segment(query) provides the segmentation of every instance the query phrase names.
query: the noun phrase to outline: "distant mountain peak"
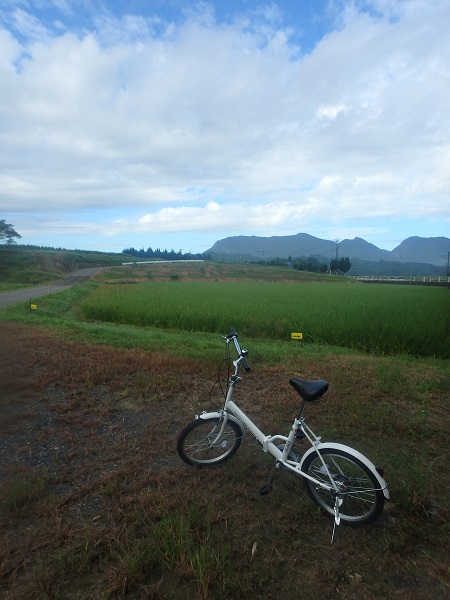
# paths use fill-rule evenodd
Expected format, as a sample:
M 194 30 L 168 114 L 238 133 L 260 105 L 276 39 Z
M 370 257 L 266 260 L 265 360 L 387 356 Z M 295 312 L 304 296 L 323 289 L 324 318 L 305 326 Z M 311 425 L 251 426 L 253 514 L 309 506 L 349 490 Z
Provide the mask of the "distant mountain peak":
M 305 258 L 313 256 L 328 262 L 336 255 L 336 241 L 327 240 L 315 237 L 307 233 L 302 232 L 294 235 L 264 237 L 238 235 L 219 240 L 206 252 L 212 255 L 216 255 L 226 257 L 231 260 L 268 260 L 276 258 Z M 369 261 L 394 261 L 407 262 L 412 260 L 424 263 L 441 266 L 447 261 L 447 254 L 450 250 L 450 239 L 444 237 L 426 238 L 413 236 L 406 239 L 392 251 L 381 249 L 360 237 L 356 237 L 352 240 L 346 238 L 338 243 L 338 252 L 340 257 Z

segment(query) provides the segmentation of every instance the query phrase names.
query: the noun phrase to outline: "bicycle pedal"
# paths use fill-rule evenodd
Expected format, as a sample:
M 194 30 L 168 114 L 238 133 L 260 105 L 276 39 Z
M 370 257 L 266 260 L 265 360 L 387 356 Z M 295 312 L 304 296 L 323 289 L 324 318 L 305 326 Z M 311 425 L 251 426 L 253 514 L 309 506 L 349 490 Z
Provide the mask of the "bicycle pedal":
M 271 484 L 267 484 L 263 486 L 262 486 L 259 491 L 259 494 L 263 496 L 269 494 L 272 490 L 273 488 Z

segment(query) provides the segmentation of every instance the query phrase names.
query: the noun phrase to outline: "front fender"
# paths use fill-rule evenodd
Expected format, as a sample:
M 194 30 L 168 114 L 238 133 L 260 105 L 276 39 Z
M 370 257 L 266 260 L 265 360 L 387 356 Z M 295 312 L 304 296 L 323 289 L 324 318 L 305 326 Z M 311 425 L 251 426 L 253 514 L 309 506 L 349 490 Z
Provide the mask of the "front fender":
M 320 443 L 311 448 L 304 454 L 300 463 L 300 470 L 305 460 L 305 459 L 317 450 L 319 451 L 327 449 L 338 450 L 342 451 L 357 459 L 368 468 L 377 480 L 381 488 L 386 499 L 389 500 L 390 498 L 389 492 L 386 481 L 384 479 L 377 471 L 375 465 L 365 456 L 356 450 L 343 444 L 335 443 Z
M 223 419 L 223 411 L 214 411 L 216 412 L 204 413 L 195 416 L 196 419 L 207 419 L 214 418 Z M 237 424 L 241 430 L 243 436 L 245 431 L 243 424 L 233 415 L 228 412 L 226 414 L 228 420 L 230 420 Z

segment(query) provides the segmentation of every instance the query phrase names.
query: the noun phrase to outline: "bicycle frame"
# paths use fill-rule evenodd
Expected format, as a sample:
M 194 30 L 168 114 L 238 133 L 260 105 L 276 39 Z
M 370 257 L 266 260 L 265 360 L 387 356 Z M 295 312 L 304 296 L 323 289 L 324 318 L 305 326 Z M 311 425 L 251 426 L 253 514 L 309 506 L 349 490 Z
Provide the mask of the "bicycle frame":
M 242 429 L 242 425 L 253 435 L 262 446 L 264 452 L 268 452 L 277 460 L 280 465 L 312 481 L 323 488 L 329 491 L 338 489 L 333 480 L 324 461 L 322 462 L 330 479 L 333 483 L 333 487 L 327 485 L 301 471 L 301 463 L 289 460 L 288 455 L 294 443 L 295 435 L 300 428 L 313 446 L 313 447 L 320 443 L 320 438 L 317 438 L 310 428 L 304 425 L 304 419 L 295 419 L 288 437 L 279 434 L 272 436 L 264 434 L 255 424 L 232 400 L 235 386 L 240 379 L 238 376 L 232 376 L 224 407 L 221 412 L 207 413 L 201 415 L 197 418 L 202 418 L 219 417 L 222 421 L 222 426 L 215 439 L 210 442 L 212 446 L 221 438 L 223 431 L 226 426 L 228 419 L 235 421 Z M 285 447 L 281 451 L 274 442 L 276 441 L 283 442 Z
M 234 421 L 243 431 L 243 426 L 251 433 L 262 446 L 264 452 L 270 453 L 277 460 L 277 467 L 281 466 L 325 489 L 336 493 L 336 498 L 338 498 L 340 491 L 320 453 L 321 449 L 331 448 L 345 451 L 367 466 L 376 478 L 385 497 L 389 500 L 389 493 L 386 482 L 377 471 L 375 465 L 359 452 L 345 445 L 334 443 L 322 443 L 320 438 L 307 426 L 302 416 L 305 400 L 298 416 L 294 420 L 288 437 L 278 434 L 273 436 L 264 434 L 255 424 L 237 405 L 233 400 L 234 391 L 237 384 L 241 379 L 238 374 L 240 364 L 243 363 L 245 368 L 249 370 L 245 360 L 246 352 L 241 350 L 235 336 L 227 336 L 227 344 L 233 339 L 239 358 L 232 362 L 235 368 L 234 373 L 229 380 L 229 386 L 224 403 L 223 410 L 200 415 L 196 418 L 218 418 L 223 421 L 220 430 L 215 439 L 210 442 L 213 447 L 221 437 L 228 420 Z M 309 475 L 302 470 L 303 463 L 313 451 L 318 455 L 331 484 L 331 486 Z M 300 429 L 312 446 L 303 456 L 300 462 L 291 460 L 288 458 L 295 441 L 295 437 Z M 276 445 L 276 441 L 283 443 L 283 451 Z

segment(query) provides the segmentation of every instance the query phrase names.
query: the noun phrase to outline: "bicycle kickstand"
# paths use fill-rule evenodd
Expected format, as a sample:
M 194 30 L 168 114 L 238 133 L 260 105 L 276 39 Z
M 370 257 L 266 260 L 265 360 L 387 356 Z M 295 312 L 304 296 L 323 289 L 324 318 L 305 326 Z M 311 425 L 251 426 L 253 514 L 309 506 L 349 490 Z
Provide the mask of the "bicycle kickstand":
M 336 496 L 334 510 L 334 519 L 332 535 L 331 544 L 333 544 L 334 540 L 336 525 L 340 525 L 340 519 L 339 508 L 342 504 L 343 502 L 342 498 L 339 498 L 339 496 Z

